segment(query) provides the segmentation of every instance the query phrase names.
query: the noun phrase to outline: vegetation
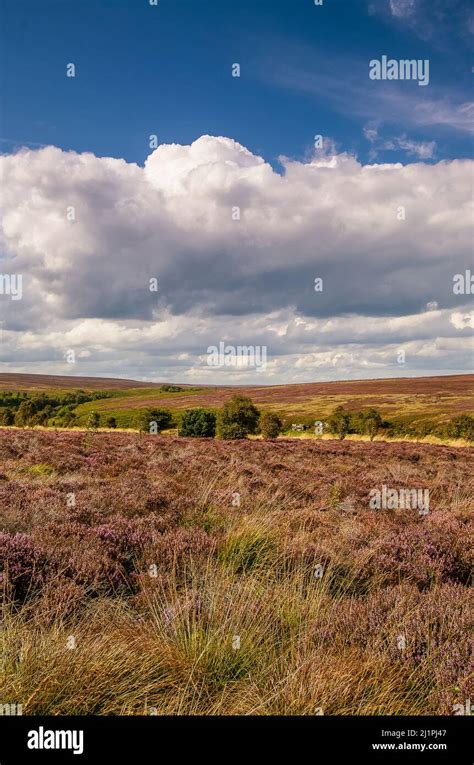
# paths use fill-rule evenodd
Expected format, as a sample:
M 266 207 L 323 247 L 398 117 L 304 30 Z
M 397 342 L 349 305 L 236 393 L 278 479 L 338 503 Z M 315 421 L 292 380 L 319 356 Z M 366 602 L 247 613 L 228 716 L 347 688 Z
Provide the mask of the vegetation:
M 401 715 L 452 715 L 453 705 L 474 697 L 471 667 L 470 518 L 474 480 L 470 466 L 473 450 L 420 444 L 315 440 L 282 442 L 195 440 L 101 431 L 89 439 L 78 431 L 0 431 L 0 570 L 3 595 L 0 680 L 3 697 L 22 703 L 24 715 L 194 714 Z M 384 484 L 431 490 L 430 513 L 424 517 L 412 510 L 370 510 L 369 491 Z
M 189 388 L 173 385 L 166 385 L 159 388 L 143 388 L 101 391 L 66 390 L 34 391 L 0 391 L 0 426 L 28 428 L 37 426 L 60 428 L 86 427 L 92 411 L 100 417 L 99 426 L 114 428 L 150 431 L 149 421 L 157 422 L 153 432 L 161 432 L 182 421 L 183 414 L 190 409 L 217 413 L 217 432 L 221 438 L 240 438 L 258 433 L 257 403 L 260 393 L 255 392 L 256 401 L 237 395 L 239 399 L 243 399 L 250 414 L 250 421 L 234 412 L 236 395 L 230 400 L 222 397 L 230 395 L 218 389 L 210 393 L 208 389 Z M 474 443 L 474 419 L 469 397 L 415 394 L 398 398 L 393 394 L 382 402 L 380 407 L 371 405 L 357 407 L 357 402 L 364 403 L 364 395 L 347 403 L 347 396 L 319 396 L 312 405 L 310 398 L 304 405 L 307 414 L 297 417 L 291 413 L 295 405 L 291 400 L 293 386 L 282 386 L 288 398 L 278 408 L 270 402 L 265 404 L 265 413 L 279 418 L 282 423 L 281 433 L 295 435 L 291 428 L 293 423 L 304 425 L 311 435 L 331 434 L 342 440 L 353 434 L 368 436 L 372 440 L 377 437 L 421 439 L 433 436 L 438 439 L 460 439 Z M 217 406 L 188 406 L 194 401 L 217 401 Z M 323 422 L 322 432 L 315 430 L 315 422 Z M 208 438 L 213 430 L 207 425 L 203 430 Z M 165 412 L 166 415 L 151 417 L 150 412 Z M 274 396 L 280 395 L 282 388 L 276 387 Z M 381 392 L 388 381 L 380 381 Z M 449 391 L 450 378 L 445 378 Z M 166 402 L 166 406 L 159 406 L 160 401 Z M 370 402 L 377 398 L 371 394 Z M 368 390 L 373 383 L 367 382 Z M 470 376 L 466 376 L 466 387 Z
M 277 438 L 280 433 L 282 429 L 282 422 L 278 416 L 274 413 L 266 413 L 261 416 L 260 421 L 260 430 L 264 439 L 273 439 Z
M 350 432 L 351 418 L 350 414 L 344 410 L 342 406 L 338 406 L 327 420 L 327 425 L 331 433 L 337 435 L 339 439 L 343 440 L 348 433 Z
M 53 391 L 49 392 L 16 392 L 12 391 L 0 392 L 0 416 L 2 424 L 8 426 L 14 425 L 18 427 L 33 427 L 37 425 L 51 425 L 57 427 L 72 427 L 78 422 L 74 409 L 78 406 L 87 402 L 94 402 L 100 399 L 110 398 L 113 394 L 109 391 L 98 391 L 87 393 L 81 390 L 64 392 Z
M 467 415 L 462 415 L 454 418 L 447 426 L 447 435 L 451 438 L 461 438 L 470 441 L 474 441 L 474 418 Z
M 138 419 L 138 426 L 140 431 L 145 433 L 156 434 L 171 427 L 172 423 L 172 415 L 169 410 L 161 409 L 147 409 L 142 412 Z
M 88 430 L 93 430 L 93 431 L 98 429 L 100 425 L 100 417 L 97 412 L 91 412 L 89 415 L 86 426 Z
M 186 410 L 182 416 L 178 431 L 180 436 L 195 437 L 214 437 L 216 432 L 216 414 L 212 411 L 200 408 Z
M 260 412 L 255 406 L 249 398 L 235 394 L 229 401 L 225 403 L 218 415 L 217 424 L 217 433 L 220 439 L 241 439 L 250 434 L 255 434 L 257 430 L 260 416 Z

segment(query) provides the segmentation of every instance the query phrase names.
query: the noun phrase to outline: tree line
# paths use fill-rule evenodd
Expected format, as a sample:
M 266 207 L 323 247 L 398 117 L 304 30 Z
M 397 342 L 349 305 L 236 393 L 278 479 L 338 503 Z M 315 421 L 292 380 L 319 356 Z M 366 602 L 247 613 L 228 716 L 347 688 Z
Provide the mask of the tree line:
M 141 432 L 155 434 L 176 427 L 180 436 L 208 438 L 239 439 L 258 434 L 268 439 L 277 438 L 287 427 L 279 416 L 272 412 L 261 412 L 249 398 L 235 394 L 219 411 L 200 407 L 188 409 L 176 417 L 169 409 L 149 408 L 138 412 L 134 424 Z M 368 435 L 371 441 L 380 434 L 390 437 L 404 436 L 421 437 L 429 435 L 474 441 L 474 417 L 463 414 L 441 424 L 424 420 L 417 422 L 412 420 L 395 422 L 387 421 L 377 409 L 372 407 L 364 411 L 350 411 L 339 405 L 319 426 L 317 433 L 329 433 L 342 440 L 349 434 Z M 0 425 L 23 427 L 31 427 L 38 425 L 60 427 L 73 427 L 79 423 L 74 410 L 78 405 L 113 396 L 110 392 L 100 391 L 92 393 L 78 391 L 58 394 L 36 393 L 32 394 L 7 392 L 0 394 Z M 117 419 L 113 416 L 103 416 L 92 410 L 88 415 L 86 426 L 88 430 L 96 430 L 100 427 L 117 428 Z

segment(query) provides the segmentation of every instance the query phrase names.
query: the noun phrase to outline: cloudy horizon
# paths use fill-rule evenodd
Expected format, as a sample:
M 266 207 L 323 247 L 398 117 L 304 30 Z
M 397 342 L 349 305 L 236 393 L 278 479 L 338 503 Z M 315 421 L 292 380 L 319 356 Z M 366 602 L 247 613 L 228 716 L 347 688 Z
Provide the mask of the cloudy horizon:
M 55 128 L 37 124 L 43 104 L 32 95 L 32 128 L 27 138 L 2 140 L 5 150 L 0 156 L 2 224 L 0 230 L 0 372 L 109 377 L 202 384 L 270 384 L 469 373 L 473 371 L 472 250 L 472 104 L 459 76 L 451 88 L 439 66 L 466 33 L 450 19 L 449 38 L 439 38 L 436 26 L 420 23 L 429 10 L 425 2 L 394 0 L 378 5 L 347 2 L 365 13 L 364 22 L 406 36 L 403 42 L 423 58 L 428 45 L 432 61 L 429 86 L 419 88 L 417 82 L 370 82 L 367 63 L 386 50 L 367 39 L 360 50 L 334 54 L 334 64 L 322 72 L 322 53 L 301 40 L 302 55 L 296 63 L 293 39 L 281 46 L 279 63 L 266 75 L 264 50 L 252 78 L 251 103 L 261 95 L 270 110 L 275 89 L 284 109 L 295 99 L 304 112 L 309 102 L 330 109 L 322 128 L 313 116 L 307 119 L 305 140 L 283 130 L 281 153 L 265 141 L 265 126 L 257 120 L 252 137 L 239 122 L 229 131 L 216 113 L 190 106 L 187 135 L 177 126 L 155 131 L 156 117 L 137 116 L 148 146 L 135 154 L 116 144 L 123 129 L 110 140 L 110 156 L 103 146 L 105 131 L 97 121 L 85 143 L 68 135 L 68 110 L 86 108 L 85 91 L 80 91 L 54 116 Z M 265 367 L 236 364 L 211 366 L 208 349 L 220 344 L 265 349 Z M 246 108 L 245 52 L 236 50 L 225 59 L 227 87 L 239 88 L 239 106 Z M 78 59 L 76 88 L 82 75 L 80 47 L 71 45 L 74 55 L 55 51 L 53 63 Z M 5 99 L 13 115 L 2 130 L 14 135 L 21 121 L 11 96 Z M 193 103 L 194 97 L 182 83 L 175 95 L 162 95 L 168 107 L 184 96 Z M 339 72 L 347 68 L 349 52 L 355 62 L 345 86 L 337 87 Z M 131 84 L 118 73 L 117 80 L 133 102 Z M 21 298 L 14 295 L 14 277 L 21 276 Z M 467 5 L 456 3 L 460 19 Z M 233 78 L 239 59 L 243 72 Z M 133 58 L 146 66 L 135 49 Z M 368 71 L 356 69 L 361 60 Z M 192 55 L 201 47 L 194 41 Z

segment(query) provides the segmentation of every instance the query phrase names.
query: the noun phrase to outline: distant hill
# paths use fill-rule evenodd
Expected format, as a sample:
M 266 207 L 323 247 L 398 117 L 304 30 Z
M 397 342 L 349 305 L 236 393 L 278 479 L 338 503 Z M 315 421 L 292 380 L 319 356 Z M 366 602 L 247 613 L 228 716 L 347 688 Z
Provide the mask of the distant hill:
M 55 389 L 112 390 L 144 388 L 159 388 L 164 385 L 176 384 L 184 388 L 200 389 L 204 392 L 210 391 L 218 397 L 221 391 L 228 395 L 237 391 L 252 391 L 255 396 L 257 391 L 259 400 L 283 400 L 305 398 L 309 395 L 361 395 L 374 394 L 378 396 L 384 393 L 426 394 L 439 392 L 462 393 L 468 390 L 474 394 L 474 374 L 419 377 L 401 377 L 377 379 L 285 384 L 275 385 L 198 385 L 187 383 L 147 382 L 118 378 L 12 373 L 0 373 L 0 390 L 48 390 Z
M 151 383 L 125 379 L 2 373 L 0 377 L 0 390 L 35 391 L 83 389 L 87 391 L 107 390 L 113 392 L 113 397 L 80 406 L 76 412 L 85 416 L 91 408 L 102 413 L 130 415 L 138 409 L 157 405 L 177 411 L 192 407 L 219 407 L 235 393 L 248 396 L 263 409 L 275 411 L 289 417 L 325 416 L 340 404 L 352 411 L 374 406 L 387 416 L 433 417 L 437 420 L 461 413 L 474 413 L 474 374 L 442 376 L 306 383 L 268 386 L 203 386 L 178 383 L 184 390 L 172 394 L 158 389 L 170 383 Z
M 0 373 L 0 390 L 44 390 L 59 389 L 64 390 L 68 389 L 97 390 L 113 390 L 145 387 L 149 388 L 158 387 L 163 383 L 148 383 L 131 380 L 115 378 L 87 377 L 65 376 L 33 374 Z

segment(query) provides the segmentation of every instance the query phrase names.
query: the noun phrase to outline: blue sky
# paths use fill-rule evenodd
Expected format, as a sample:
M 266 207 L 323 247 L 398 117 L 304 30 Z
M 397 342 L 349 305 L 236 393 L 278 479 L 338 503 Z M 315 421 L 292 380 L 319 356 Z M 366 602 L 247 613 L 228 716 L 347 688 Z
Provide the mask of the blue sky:
M 190 143 L 203 134 L 231 136 L 276 166 L 280 155 L 303 159 L 312 148 L 315 133 L 331 137 L 340 151 L 350 151 L 366 162 L 374 148 L 363 129 L 377 128 L 377 160 L 416 162 L 416 144 L 435 141 L 436 147 L 430 160 L 471 156 L 473 142 L 465 120 L 460 128 L 458 109 L 472 97 L 472 57 L 469 51 L 469 3 L 464 1 L 376 0 L 324 0 L 323 6 L 315 6 L 313 0 L 159 0 L 156 7 L 144 0 L 2 0 L 3 84 L 1 134 L 3 152 L 22 144 L 45 144 L 143 163 L 149 151 L 148 135 L 156 134 L 160 143 Z M 385 54 L 393 58 L 430 59 L 430 86 L 423 89 L 413 82 L 397 83 L 397 102 L 387 101 L 388 84 L 368 80 L 368 61 Z M 65 78 L 65 67 L 70 61 L 76 64 L 76 78 Z M 426 114 L 415 116 L 412 101 L 426 105 Z M 237 61 L 241 66 L 241 78 L 231 78 L 231 65 Z M 406 150 L 392 140 L 404 134 Z
M 473 365 L 472 205 L 474 106 L 472 95 L 474 13 L 466 0 L 324 0 L 320 7 L 311 0 L 158 0 L 156 7 L 143 0 L 1 0 L 0 179 L 0 365 L 8 371 L 106 376 L 193 383 L 262 384 L 472 372 Z M 209 348 L 223 344 L 266 349 L 267 367 L 209 367 Z M 370 79 L 370 61 L 384 57 L 430 64 L 425 87 L 413 79 Z M 67 65 L 75 64 L 75 77 L 66 77 Z M 233 64 L 240 65 L 240 77 L 232 77 Z M 22 294 L 12 288 L 22 278 Z

